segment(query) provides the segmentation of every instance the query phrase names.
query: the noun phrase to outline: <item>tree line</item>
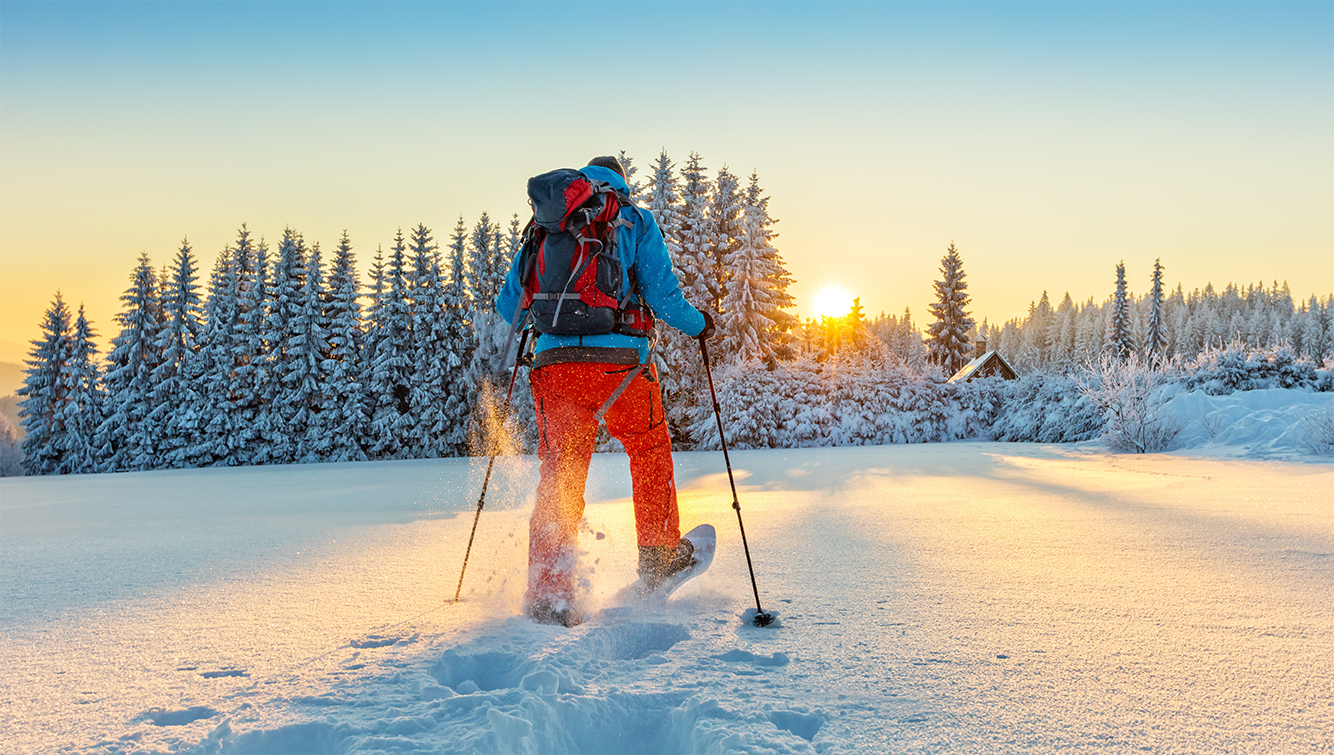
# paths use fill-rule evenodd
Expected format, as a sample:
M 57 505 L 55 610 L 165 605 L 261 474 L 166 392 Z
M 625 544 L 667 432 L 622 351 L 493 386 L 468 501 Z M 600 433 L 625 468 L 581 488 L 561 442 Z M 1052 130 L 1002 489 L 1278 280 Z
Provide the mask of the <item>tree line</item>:
M 516 214 L 504 228 L 485 213 L 469 230 L 461 216 L 443 248 L 424 224 L 396 235 L 388 251 L 377 247 L 367 287 L 360 283 L 352 242 L 345 231 L 327 263 L 318 242 L 308 244 L 299 231 L 286 228 L 275 250 L 242 224 L 236 239 L 219 253 L 205 285 L 188 238 L 161 270 L 144 253 L 132 271 L 108 355 L 100 355 L 93 324 L 56 294 L 30 352 L 21 399 L 23 467 L 27 474 L 60 474 L 222 466 L 454 456 L 480 452 L 482 431 L 494 418 L 489 389 L 503 369 L 511 330 L 492 306 L 521 242 L 522 226 Z M 791 358 L 790 278 L 777 248 L 767 199 L 754 172 L 745 183 L 724 165 L 710 176 L 696 152 L 679 168 L 663 151 L 642 184 L 631 159 L 622 152 L 633 199 L 656 216 L 687 297 L 698 307 L 712 309 L 728 361 Z M 664 328 L 654 350 L 682 441 L 690 408 L 702 401 L 703 375 L 694 340 Z M 516 399 L 520 415 L 531 399 L 521 381 Z

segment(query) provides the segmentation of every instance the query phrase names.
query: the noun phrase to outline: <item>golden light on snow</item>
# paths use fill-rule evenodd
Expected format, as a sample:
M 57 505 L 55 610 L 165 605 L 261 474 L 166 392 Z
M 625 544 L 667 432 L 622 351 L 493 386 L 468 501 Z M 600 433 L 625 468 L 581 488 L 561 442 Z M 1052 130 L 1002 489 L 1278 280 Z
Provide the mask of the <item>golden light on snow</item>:
M 846 289 L 836 284 L 830 284 L 817 292 L 813 298 L 814 316 L 835 318 L 845 316 L 851 311 L 854 295 Z

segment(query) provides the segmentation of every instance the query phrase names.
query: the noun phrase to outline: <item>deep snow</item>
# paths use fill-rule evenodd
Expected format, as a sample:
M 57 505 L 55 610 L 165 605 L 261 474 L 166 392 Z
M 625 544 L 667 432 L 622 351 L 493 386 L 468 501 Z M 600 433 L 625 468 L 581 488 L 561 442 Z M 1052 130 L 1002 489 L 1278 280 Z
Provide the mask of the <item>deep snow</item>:
M 683 526 L 711 521 L 721 536 L 714 566 L 659 609 L 607 612 L 570 631 L 519 619 L 533 462 L 522 456 L 500 460 L 460 604 L 450 605 L 485 460 L 389 462 L 0 480 L 0 752 L 674 752 L 1051 751 L 1062 749 L 1297 752 L 1329 749 L 1334 719 L 1334 465 L 1327 460 L 1251 461 L 1225 457 L 1278 453 L 1253 431 L 1222 442 L 1216 429 L 1198 451 L 1140 456 L 1107 454 L 1094 444 L 1067 447 L 983 443 L 733 453 L 764 608 L 778 611 L 782 627 L 757 630 L 743 621 L 753 603 L 720 453 L 677 455 Z M 625 457 L 601 454 L 593 462 L 585 535 L 588 603 L 593 608 L 633 577 L 634 544 Z

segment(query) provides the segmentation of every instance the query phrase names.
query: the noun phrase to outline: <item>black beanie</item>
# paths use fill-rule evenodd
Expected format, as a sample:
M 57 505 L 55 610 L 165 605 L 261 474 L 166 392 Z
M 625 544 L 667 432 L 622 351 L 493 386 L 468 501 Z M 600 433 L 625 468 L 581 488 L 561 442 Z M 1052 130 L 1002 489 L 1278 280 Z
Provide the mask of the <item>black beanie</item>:
M 601 167 L 613 170 L 625 179 L 625 172 L 618 159 L 614 156 L 600 156 L 589 160 L 588 165 Z

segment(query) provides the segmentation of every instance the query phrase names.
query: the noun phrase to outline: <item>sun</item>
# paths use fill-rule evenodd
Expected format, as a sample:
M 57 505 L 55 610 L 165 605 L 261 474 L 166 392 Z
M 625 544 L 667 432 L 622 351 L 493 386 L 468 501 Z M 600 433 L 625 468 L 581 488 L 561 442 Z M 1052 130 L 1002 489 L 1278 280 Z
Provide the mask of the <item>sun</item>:
M 851 311 L 854 297 L 852 293 L 838 285 L 830 284 L 816 293 L 813 300 L 815 315 L 819 317 L 825 317 L 836 318 L 845 316 Z

